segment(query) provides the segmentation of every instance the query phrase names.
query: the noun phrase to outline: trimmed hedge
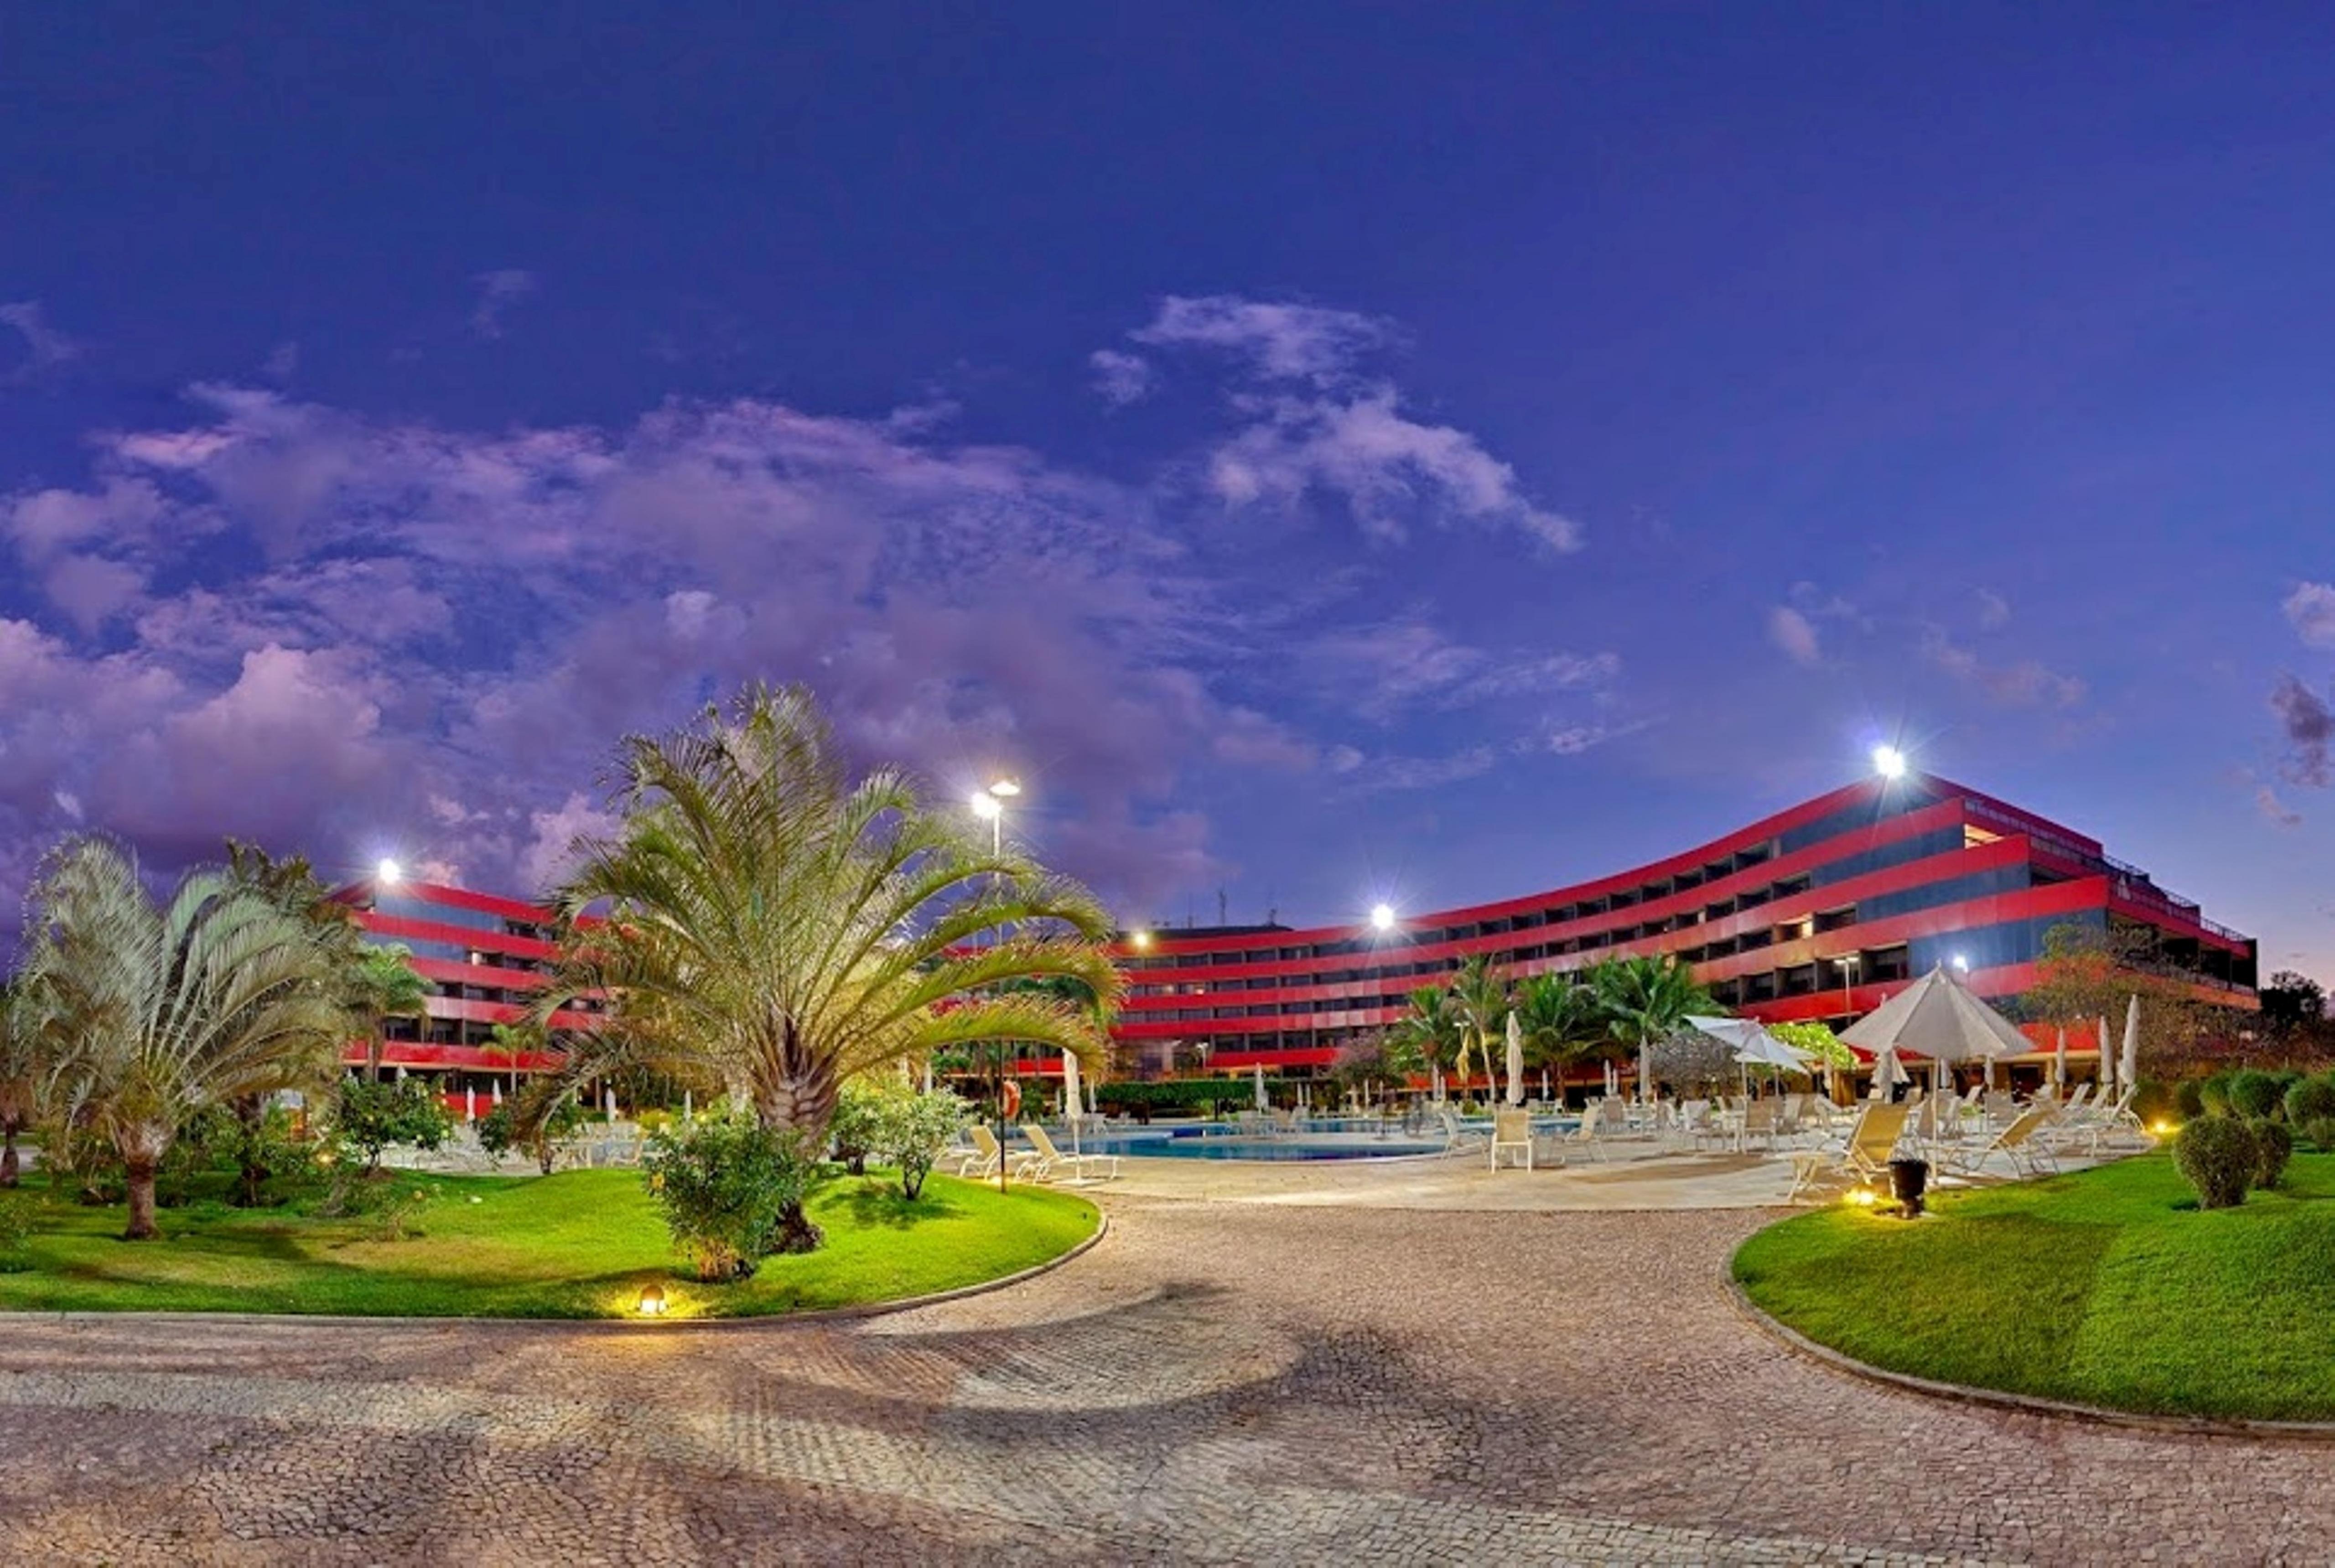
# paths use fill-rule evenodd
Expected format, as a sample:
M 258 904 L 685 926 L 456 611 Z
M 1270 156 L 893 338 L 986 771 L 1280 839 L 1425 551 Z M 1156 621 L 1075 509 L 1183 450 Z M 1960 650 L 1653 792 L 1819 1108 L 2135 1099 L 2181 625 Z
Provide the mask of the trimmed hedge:
M 2284 1098 L 2285 1118 L 2291 1127 L 2304 1127 L 2314 1121 L 2335 1117 L 2335 1075 L 2323 1075 L 2301 1079 L 2288 1089 Z
M 2256 1169 L 2253 1185 L 2263 1190 L 2275 1189 L 2281 1179 L 2292 1152 L 2292 1137 L 2290 1129 L 2283 1124 L 2265 1118 L 2249 1120 L 2246 1128 L 2254 1141 L 2256 1152 Z
M 2185 1079 L 2176 1086 L 2174 1094 L 2175 1106 L 2180 1119 L 2185 1122 L 2204 1116 L 2206 1112 L 2201 1079 Z
M 2230 1116 L 2206 1115 L 2185 1125 L 2175 1142 L 2175 1160 L 2183 1176 L 2196 1192 L 2200 1207 L 2205 1210 L 2242 1205 L 2260 1169 L 2260 1157 L 2255 1138 L 2246 1124 Z
M 2272 1073 L 2246 1069 L 2233 1075 L 2227 1085 L 2227 1098 L 2232 1113 L 2251 1119 L 2272 1118 L 2277 1113 L 2283 1090 L 2279 1079 Z
M 1150 1080 L 1113 1080 L 1096 1087 L 1096 1105 L 1107 1110 L 1123 1110 L 1145 1118 L 1154 1111 L 1208 1108 L 1250 1108 L 1255 1105 L 1255 1079 L 1252 1076 Z M 1265 1089 L 1269 1102 L 1295 1097 L 1294 1079 L 1266 1078 Z

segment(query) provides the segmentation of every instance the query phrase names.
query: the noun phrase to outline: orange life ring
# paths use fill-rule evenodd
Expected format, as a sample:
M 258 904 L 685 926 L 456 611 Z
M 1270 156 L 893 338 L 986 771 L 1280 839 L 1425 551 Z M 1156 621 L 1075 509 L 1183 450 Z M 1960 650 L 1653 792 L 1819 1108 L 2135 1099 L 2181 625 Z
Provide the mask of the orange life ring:
M 1021 1087 L 1017 1080 L 1009 1079 L 1003 1085 L 1002 1099 L 1005 1117 L 1009 1119 L 1018 1115 L 1021 1108 L 1022 1097 Z

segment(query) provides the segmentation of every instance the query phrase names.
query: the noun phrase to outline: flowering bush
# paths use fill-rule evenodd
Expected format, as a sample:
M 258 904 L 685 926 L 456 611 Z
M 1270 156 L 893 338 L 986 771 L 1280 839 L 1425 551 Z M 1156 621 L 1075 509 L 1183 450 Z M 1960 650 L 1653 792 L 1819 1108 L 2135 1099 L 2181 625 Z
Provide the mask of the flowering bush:
M 955 1094 L 945 1089 L 927 1093 L 885 1096 L 879 1116 L 876 1153 L 899 1171 L 903 1195 L 910 1200 L 917 1198 L 934 1163 L 971 1116 L 971 1108 Z
M 748 1116 L 716 1116 L 661 1131 L 649 1138 L 644 1155 L 644 1178 L 664 1215 L 673 1241 L 694 1261 L 700 1280 L 717 1282 L 743 1278 L 752 1273 L 760 1258 L 775 1251 L 812 1251 L 823 1237 L 801 1215 L 801 1203 L 815 1167 L 796 1134 L 764 1128 Z

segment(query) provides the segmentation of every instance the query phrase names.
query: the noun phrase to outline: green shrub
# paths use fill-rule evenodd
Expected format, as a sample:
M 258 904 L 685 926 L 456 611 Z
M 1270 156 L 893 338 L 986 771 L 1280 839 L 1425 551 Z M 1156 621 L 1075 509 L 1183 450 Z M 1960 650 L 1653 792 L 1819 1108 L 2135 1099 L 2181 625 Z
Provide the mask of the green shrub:
M 660 1132 L 646 1141 L 643 1176 L 676 1244 L 692 1257 L 701 1280 L 718 1282 L 751 1274 L 760 1258 L 775 1251 L 807 1251 L 817 1246 L 822 1235 L 799 1212 L 814 1166 L 797 1135 L 763 1128 L 750 1116 L 716 1116 Z
M 2206 1114 L 2202 1079 L 2184 1079 L 2175 1088 L 2173 1099 L 2178 1119 L 2184 1122 L 2195 1119 Z
M 2207 1076 L 2200 1084 L 2201 1107 L 2204 1114 L 2224 1116 L 2232 1114 L 2233 1108 L 2230 1097 L 2230 1084 L 2234 1073 L 2225 1070 Z
M 34 1230 L 39 1204 L 34 1194 L 21 1191 L 0 1192 L 0 1273 L 18 1273 L 30 1269 L 29 1244 Z
M 2301 1128 L 2312 1121 L 2335 1118 L 2335 1078 L 2320 1076 L 2301 1079 L 2289 1088 L 2284 1098 L 2285 1119 L 2290 1126 Z
M 526 1124 L 515 1104 L 499 1105 L 475 1124 L 481 1147 L 497 1158 L 512 1150 L 521 1150 L 534 1157 L 542 1175 L 551 1175 L 558 1155 L 590 1118 L 571 1093 L 561 1093 L 547 1108 L 539 1110 L 532 1125 Z
M 2175 1160 L 2182 1174 L 2196 1192 L 2200 1208 L 2211 1209 L 2242 1205 L 2261 1166 L 2253 1135 L 2245 1123 L 2232 1117 L 2210 1114 L 2185 1124 L 2175 1142 Z
M 2232 1114 L 2252 1120 L 2272 1117 L 2278 1109 L 2282 1090 L 2278 1081 L 2272 1074 L 2247 1069 L 2233 1075 L 2228 1085 L 2227 1096 Z
M 880 1117 L 875 1153 L 899 1170 L 903 1196 L 916 1200 L 935 1160 L 970 1117 L 973 1108 L 953 1092 L 944 1089 L 926 1094 L 897 1094 L 886 1096 Z
M 2292 1151 L 2292 1135 L 2285 1124 L 2264 1118 L 2252 1119 L 2246 1124 L 2256 1147 L 2256 1168 L 2253 1186 L 2264 1190 L 2274 1189 L 2282 1177 Z
M 841 1085 L 828 1129 L 834 1157 L 843 1163 L 851 1175 L 864 1175 L 867 1157 L 877 1150 L 887 1097 L 880 1089 L 856 1079 Z
M 2302 1133 L 2320 1153 L 2335 1154 L 2335 1116 L 2311 1119 L 2302 1126 Z
M 2165 1121 L 2181 1119 L 2177 1113 L 2174 1086 L 2159 1079 L 2142 1079 L 2138 1082 L 2129 1108 L 2146 1128 Z
M 451 1117 L 435 1091 L 419 1078 L 373 1082 L 349 1078 L 340 1085 L 334 1124 L 340 1140 L 363 1157 L 365 1172 L 376 1170 L 384 1149 L 393 1144 L 431 1150 L 440 1147 L 452 1131 Z

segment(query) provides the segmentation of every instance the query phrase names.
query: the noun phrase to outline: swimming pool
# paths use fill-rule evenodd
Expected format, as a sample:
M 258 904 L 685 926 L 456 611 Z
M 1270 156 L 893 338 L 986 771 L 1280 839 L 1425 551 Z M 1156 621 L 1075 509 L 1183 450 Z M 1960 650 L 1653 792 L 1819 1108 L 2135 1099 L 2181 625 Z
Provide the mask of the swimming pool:
M 1415 1157 L 1440 1153 L 1445 1146 L 1440 1137 L 1371 1132 L 1301 1132 L 1265 1137 L 1226 1127 L 1202 1126 L 1116 1130 L 1083 1136 L 1080 1146 L 1084 1152 L 1148 1157 L 1283 1162 L 1349 1160 Z

